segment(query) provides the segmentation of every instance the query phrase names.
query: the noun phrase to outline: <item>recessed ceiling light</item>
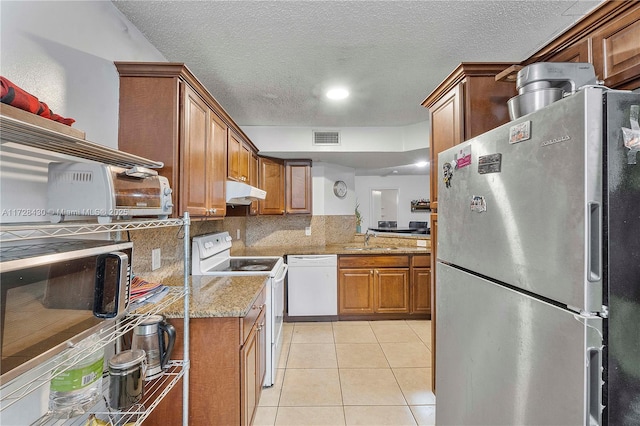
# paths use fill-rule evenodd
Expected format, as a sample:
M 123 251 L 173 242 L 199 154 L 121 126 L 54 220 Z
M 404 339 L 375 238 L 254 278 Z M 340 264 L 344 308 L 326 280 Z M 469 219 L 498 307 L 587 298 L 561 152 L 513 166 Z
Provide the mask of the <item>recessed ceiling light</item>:
M 430 163 L 426 161 L 423 161 L 415 163 L 415 166 L 420 167 L 424 167 L 428 165 Z
M 327 98 L 334 100 L 341 100 L 347 98 L 349 95 L 349 91 L 344 88 L 335 88 L 328 90 L 326 93 Z

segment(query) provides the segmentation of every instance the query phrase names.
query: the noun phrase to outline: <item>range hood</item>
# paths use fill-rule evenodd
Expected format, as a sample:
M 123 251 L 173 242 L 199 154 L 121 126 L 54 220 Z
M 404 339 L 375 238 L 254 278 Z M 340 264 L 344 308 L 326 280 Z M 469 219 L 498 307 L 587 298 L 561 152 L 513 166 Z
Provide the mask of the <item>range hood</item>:
M 252 201 L 259 200 L 264 200 L 266 196 L 266 191 L 260 189 L 241 182 L 228 180 L 226 183 L 226 203 L 233 205 L 249 205 Z

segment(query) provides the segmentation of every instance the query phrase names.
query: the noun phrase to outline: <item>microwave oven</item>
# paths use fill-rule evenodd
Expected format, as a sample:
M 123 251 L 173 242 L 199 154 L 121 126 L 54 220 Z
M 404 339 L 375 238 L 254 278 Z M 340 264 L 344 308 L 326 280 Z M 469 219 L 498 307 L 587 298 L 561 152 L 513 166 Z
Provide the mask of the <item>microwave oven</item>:
M 117 319 L 126 313 L 129 301 L 133 244 L 129 242 L 121 242 L 52 238 L 2 243 L 0 247 L 0 345 L 1 351 L 0 380 L 3 384 L 65 349 L 68 345 L 76 343 L 90 335 L 114 324 Z

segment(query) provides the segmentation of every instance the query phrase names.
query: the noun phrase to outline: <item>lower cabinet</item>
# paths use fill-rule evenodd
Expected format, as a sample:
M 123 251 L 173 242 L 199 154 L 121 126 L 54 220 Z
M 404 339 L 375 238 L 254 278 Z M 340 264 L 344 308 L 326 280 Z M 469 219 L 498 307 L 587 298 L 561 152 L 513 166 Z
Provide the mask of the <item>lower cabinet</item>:
M 411 313 L 422 314 L 431 314 L 431 280 L 430 255 L 422 255 L 420 256 L 412 256 L 411 265 Z
M 249 313 L 244 317 L 191 318 L 190 323 L 190 341 L 191 364 L 189 375 L 189 425 L 250 425 L 260 398 L 265 370 L 266 333 L 265 322 L 265 294 L 264 289 L 253 303 Z M 182 412 L 177 407 L 182 406 L 182 387 L 176 385 L 144 422 L 145 425 L 182 425 Z M 183 331 L 182 319 L 168 320 L 175 326 L 178 337 L 173 351 L 181 351 Z
M 428 318 L 430 303 L 429 296 L 430 282 L 429 267 L 423 269 L 422 265 L 428 265 L 429 256 L 389 255 L 381 256 L 369 255 L 359 256 L 339 256 L 339 316 L 343 319 L 347 319 L 352 316 L 364 316 L 392 318 Z

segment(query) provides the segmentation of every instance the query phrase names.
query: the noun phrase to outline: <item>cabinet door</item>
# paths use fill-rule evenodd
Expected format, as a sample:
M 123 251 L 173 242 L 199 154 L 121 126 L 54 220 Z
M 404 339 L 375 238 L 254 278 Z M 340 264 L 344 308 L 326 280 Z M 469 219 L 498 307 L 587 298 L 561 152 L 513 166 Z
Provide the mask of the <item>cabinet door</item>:
M 210 113 L 210 138 L 208 146 L 207 154 L 211 159 L 209 163 L 210 167 L 207 171 L 207 175 L 206 184 L 209 188 L 208 216 L 224 217 L 226 210 L 226 200 L 225 196 L 226 180 L 227 140 L 227 125 L 212 110 Z
M 257 322 L 256 322 L 242 348 L 241 353 L 241 425 L 246 426 L 251 424 L 254 412 L 258 402 L 256 395 L 256 389 L 258 385 L 258 378 L 260 365 L 260 361 L 259 357 L 260 353 Z
M 607 87 L 621 89 L 636 89 L 640 84 L 640 9 L 635 8 L 618 18 L 595 33 L 592 38 L 593 58 L 594 68 Z
M 375 313 L 409 313 L 409 269 L 405 268 L 399 269 L 389 268 L 387 269 L 378 269 L 374 271 L 375 277 L 375 300 Z
M 411 313 L 429 314 L 431 305 L 430 287 L 431 285 L 431 268 L 412 268 L 411 287 Z
M 311 160 L 306 160 L 300 161 L 285 161 L 285 168 L 286 176 L 285 180 L 286 190 L 286 201 L 285 205 L 287 214 L 312 214 L 312 191 L 311 168 Z
M 339 269 L 339 314 L 343 315 L 362 314 L 370 314 L 374 313 L 374 273 L 373 269 Z
M 560 51 L 547 59 L 546 62 L 592 62 L 591 54 L 590 49 L 590 40 L 586 39 Z M 596 74 L 600 73 L 596 69 Z
M 463 124 L 461 120 L 462 89 L 460 84 L 456 86 L 430 109 L 431 131 L 431 156 L 430 189 L 431 205 L 432 209 L 437 209 L 437 189 L 438 185 L 437 178 L 439 169 L 438 160 L 438 153 L 462 142 L 462 128 Z
M 209 208 L 208 204 L 207 171 L 213 169 L 213 157 L 207 154 L 207 144 L 209 120 L 209 109 L 205 102 L 187 85 L 183 84 L 182 118 L 184 125 L 182 130 L 183 134 L 181 147 L 182 151 L 182 161 L 181 168 L 182 172 L 179 196 L 180 212 L 188 211 L 191 215 L 200 216 L 208 214 Z
M 266 351 L 271 349 L 270 341 L 269 343 L 267 343 L 266 328 L 266 319 L 265 317 L 266 311 L 264 306 L 261 314 L 256 322 L 258 325 L 257 331 L 258 347 L 258 365 L 257 369 L 258 375 L 256 382 L 256 401 L 259 401 L 266 373 Z
M 256 153 L 252 151 L 250 160 L 249 177 L 250 185 L 257 187 L 260 185 L 258 176 L 259 172 L 259 166 L 258 157 Z M 252 201 L 249 207 L 249 214 L 254 216 L 258 214 L 258 201 Z
M 250 172 L 251 148 L 247 145 L 245 143 L 241 143 L 240 147 L 239 160 L 239 180 L 243 182 L 249 183 L 250 179 Z
M 227 150 L 227 158 L 228 156 L 227 165 L 227 178 L 233 180 L 240 181 L 240 157 L 241 143 L 239 139 L 235 136 L 233 132 L 229 129 L 228 135 Z
M 260 169 L 259 174 L 260 188 L 268 192 L 264 200 L 259 201 L 259 215 L 281 215 L 285 213 L 284 204 L 284 167 L 283 162 L 273 159 L 262 157 L 259 160 Z

